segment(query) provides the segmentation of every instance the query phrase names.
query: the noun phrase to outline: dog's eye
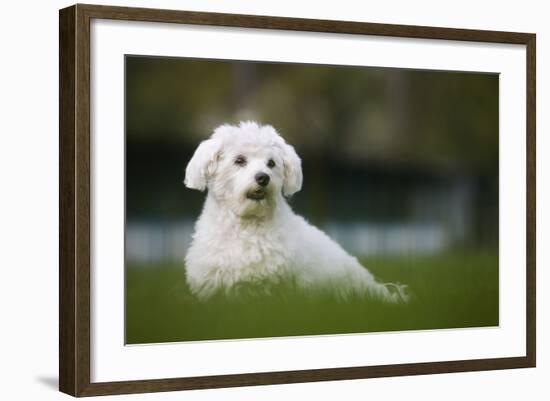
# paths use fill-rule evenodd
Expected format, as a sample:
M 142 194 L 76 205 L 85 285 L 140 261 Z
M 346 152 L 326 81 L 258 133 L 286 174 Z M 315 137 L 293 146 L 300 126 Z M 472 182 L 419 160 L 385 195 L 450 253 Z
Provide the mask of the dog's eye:
M 276 167 L 275 166 L 275 161 L 274 163 L 273 159 L 271 159 L 267 162 L 267 166 L 270 168 Z
M 234 164 L 240 166 L 244 166 L 246 163 L 246 159 L 242 156 L 237 156 L 234 162 Z

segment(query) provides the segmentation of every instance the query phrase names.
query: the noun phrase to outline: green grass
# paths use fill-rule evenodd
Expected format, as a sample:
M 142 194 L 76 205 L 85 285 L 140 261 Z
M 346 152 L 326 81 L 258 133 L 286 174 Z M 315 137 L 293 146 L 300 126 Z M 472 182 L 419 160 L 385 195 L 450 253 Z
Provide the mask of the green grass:
M 369 298 L 356 298 L 340 301 L 324 291 L 306 292 L 297 289 L 290 283 L 282 283 L 273 287 L 269 295 L 255 295 L 250 293 L 236 297 L 218 296 L 206 302 L 199 302 L 193 298 L 186 286 L 183 265 L 140 266 L 136 265 L 128 266 L 126 273 L 126 340 L 127 344 L 217 339 L 249 338 L 428 329 L 498 326 L 498 257 L 496 253 L 480 252 L 464 252 L 428 257 L 363 258 L 361 262 L 383 281 L 396 281 L 408 284 L 414 298 L 406 305 L 388 305 Z

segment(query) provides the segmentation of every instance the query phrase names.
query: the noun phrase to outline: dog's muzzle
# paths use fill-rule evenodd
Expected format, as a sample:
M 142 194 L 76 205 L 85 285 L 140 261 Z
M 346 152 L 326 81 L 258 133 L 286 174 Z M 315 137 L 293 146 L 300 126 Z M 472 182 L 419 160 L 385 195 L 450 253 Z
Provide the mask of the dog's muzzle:
M 248 191 L 246 195 L 247 198 L 252 200 L 259 201 L 265 199 L 267 192 L 266 188 L 270 181 L 270 177 L 267 173 L 259 172 L 254 177 L 255 181 L 258 186 L 255 188 Z
M 263 187 L 267 186 L 268 185 L 270 181 L 270 177 L 268 174 L 264 173 L 257 173 L 255 176 L 255 180 L 257 183 L 259 185 Z
M 249 199 L 257 201 L 264 200 L 267 194 L 265 189 L 263 188 L 259 188 L 248 191 L 245 196 Z

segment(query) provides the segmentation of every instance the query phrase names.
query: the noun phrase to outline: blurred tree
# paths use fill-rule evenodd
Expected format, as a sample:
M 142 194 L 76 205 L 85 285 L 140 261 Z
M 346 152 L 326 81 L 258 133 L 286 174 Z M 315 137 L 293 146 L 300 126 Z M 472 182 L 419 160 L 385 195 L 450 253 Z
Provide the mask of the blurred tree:
M 185 190 L 181 184 L 184 166 L 199 142 L 209 136 L 214 128 L 223 123 L 234 123 L 249 119 L 272 125 L 296 148 L 302 157 L 305 174 L 304 191 L 296 200 L 295 206 L 307 211 L 308 218 L 320 225 L 340 212 L 352 219 L 361 216 L 383 222 L 411 219 L 428 214 L 447 221 L 459 231 L 465 226 L 478 233 L 477 238 L 498 238 L 498 161 L 499 79 L 497 74 L 301 64 L 250 62 L 154 57 L 126 56 L 126 102 L 128 214 L 134 215 L 164 216 L 181 213 L 182 202 L 198 211 L 203 195 Z M 441 190 L 463 200 L 460 207 L 441 197 Z M 420 209 L 415 205 L 423 199 L 429 199 Z M 448 204 L 440 210 L 441 202 Z
M 498 162 L 498 95 L 498 75 L 490 74 L 294 64 L 280 64 L 139 57 L 127 57 L 127 128 L 131 136 L 147 141 L 165 140 L 183 142 L 187 147 L 208 136 L 214 127 L 225 122 L 237 122 L 242 119 L 255 119 L 274 125 L 292 143 L 310 155 L 322 160 L 329 157 L 437 168 L 468 170 L 474 168 L 494 172 Z M 343 154 L 335 154 L 334 149 L 343 149 Z

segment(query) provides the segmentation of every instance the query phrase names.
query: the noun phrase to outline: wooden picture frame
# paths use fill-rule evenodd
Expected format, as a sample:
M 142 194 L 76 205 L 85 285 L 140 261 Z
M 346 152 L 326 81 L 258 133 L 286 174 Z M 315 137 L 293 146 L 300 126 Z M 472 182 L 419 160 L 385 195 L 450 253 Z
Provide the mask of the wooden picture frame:
M 60 74 L 60 104 L 59 113 L 60 131 L 59 210 L 60 226 L 59 359 L 59 391 L 75 396 L 85 396 L 272 384 L 367 378 L 500 369 L 534 367 L 536 359 L 535 276 L 535 112 L 535 58 L 536 38 L 534 34 L 336 21 L 134 8 L 86 5 L 79 4 L 60 10 L 59 18 Z M 527 188 L 526 197 L 527 211 L 525 272 L 526 276 L 526 356 L 512 357 L 373 366 L 359 366 L 306 370 L 254 373 L 109 382 L 91 382 L 90 285 L 90 70 L 90 23 L 92 19 L 101 19 L 215 26 L 350 34 L 513 44 L 526 45 L 526 98 Z

